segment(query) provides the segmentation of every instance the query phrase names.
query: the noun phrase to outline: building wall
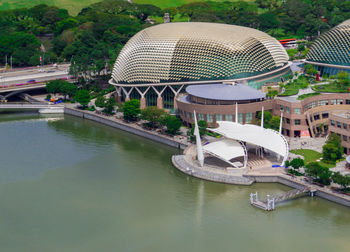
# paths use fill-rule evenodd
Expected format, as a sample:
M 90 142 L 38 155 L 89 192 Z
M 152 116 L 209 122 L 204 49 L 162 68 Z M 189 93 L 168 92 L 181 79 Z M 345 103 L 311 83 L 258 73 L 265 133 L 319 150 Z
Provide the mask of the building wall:
M 343 148 L 344 146 L 344 153 L 349 154 L 350 152 L 350 118 L 335 114 L 331 114 L 329 120 L 329 132 L 338 134 L 340 136 L 342 143 Z
M 320 134 L 325 133 L 323 128 L 327 129 L 330 115 L 335 111 L 342 110 L 350 110 L 350 93 L 338 93 L 334 94 L 324 94 L 315 96 L 299 101 L 289 101 L 276 98 L 272 100 L 268 100 L 246 104 L 238 104 L 238 114 L 243 113 L 243 119 L 242 123 L 247 123 L 246 117 L 248 113 L 253 113 L 253 118 L 255 118 L 257 112 L 261 111 L 263 105 L 265 110 L 270 110 L 275 116 L 281 116 L 281 112 L 283 112 L 283 120 L 282 133 L 287 136 L 295 137 L 304 134 L 309 133 L 312 138 Z M 209 116 L 213 118 L 212 123 L 210 120 L 207 124 L 211 127 L 215 127 L 216 118 L 216 114 L 223 115 L 232 115 L 232 120 L 235 121 L 235 106 L 229 105 L 208 105 L 196 104 L 184 101 L 177 96 L 177 105 L 179 110 L 179 114 L 181 118 L 186 124 L 191 125 L 193 122 L 193 111 L 195 110 L 197 114 L 203 115 L 203 119 L 208 121 Z M 222 120 L 227 120 L 226 116 L 222 116 Z

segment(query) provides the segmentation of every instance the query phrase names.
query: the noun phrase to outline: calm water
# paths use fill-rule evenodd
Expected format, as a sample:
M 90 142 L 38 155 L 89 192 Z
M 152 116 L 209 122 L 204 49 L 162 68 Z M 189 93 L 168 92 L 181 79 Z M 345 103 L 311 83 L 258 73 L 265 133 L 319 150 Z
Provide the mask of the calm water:
M 249 206 L 249 192 L 256 191 L 263 195 L 285 191 L 290 188 L 275 184 L 256 184 L 250 187 L 226 185 L 203 181 L 186 176 L 173 168 L 169 159 L 177 150 L 107 127 L 72 117 L 47 118 L 29 114 L 1 114 L 0 122 L 0 251 L 75 251 L 270 251 L 350 251 L 350 213 L 349 209 L 318 198 L 303 198 L 285 203 L 275 211 L 267 213 Z

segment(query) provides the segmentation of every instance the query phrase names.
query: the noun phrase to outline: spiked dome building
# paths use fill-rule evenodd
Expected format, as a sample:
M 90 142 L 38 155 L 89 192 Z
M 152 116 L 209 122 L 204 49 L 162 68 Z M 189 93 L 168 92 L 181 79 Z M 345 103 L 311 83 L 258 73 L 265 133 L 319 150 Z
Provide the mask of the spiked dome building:
M 307 55 L 306 62 L 313 65 L 317 68 L 321 75 L 327 74 L 328 75 L 335 75 L 341 71 L 345 71 L 350 73 L 350 19 L 335 27 L 327 32 L 323 33 L 313 44 L 310 49 Z
M 153 26 L 142 30 L 129 40 L 117 58 L 112 74 L 111 84 L 116 86 L 120 100 L 141 99 L 141 107 L 156 106 L 170 110 L 176 107 L 175 98 L 187 85 L 212 84 L 219 84 L 225 81 L 233 81 L 245 84 L 258 89 L 266 82 L 280 81 L 283 77 L 290 74 L 290 65 L 287 54 L 278 41 L 265 33 L 251 28 L 224 24 L 208 23 L 170 23 Z

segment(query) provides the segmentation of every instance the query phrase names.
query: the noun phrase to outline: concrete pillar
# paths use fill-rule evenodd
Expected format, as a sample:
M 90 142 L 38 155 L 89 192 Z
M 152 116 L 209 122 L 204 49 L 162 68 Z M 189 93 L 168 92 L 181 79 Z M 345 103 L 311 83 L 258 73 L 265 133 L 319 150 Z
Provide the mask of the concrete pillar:
M 157 106 L 159 109 L 163 109 L 163 99 L 161 95 L 158 95 L 157 100 Z
M 174 101 L 173 105 L 174 109 L 177 109 L 178 108 L 176 100 L 176 97 L 174 97 Z
M 125 101 L 130 101 L 130 96 L 128 95 L 125 97 Z
M 117 102 L 117 103 L 121 103 L 122 101 L 122 96 L 117 93 L 114 94 L 116 95 L 114 95 Z
M 142 96 L 140 100 L 140 107 L 141 109 L 145 109 L 146 107 L 146 100 L 144 96 Z

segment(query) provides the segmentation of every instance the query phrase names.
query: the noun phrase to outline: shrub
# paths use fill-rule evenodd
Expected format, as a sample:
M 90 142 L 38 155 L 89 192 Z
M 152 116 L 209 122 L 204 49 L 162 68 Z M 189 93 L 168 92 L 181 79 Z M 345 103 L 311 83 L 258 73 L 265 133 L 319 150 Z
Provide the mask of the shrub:
M 136 120 L 141 111 L 140 108 L 140 101 L 136 99 L 131 99 L 133 100 L 127 101 L 125 102 L 122 109 L 123 111 L 124 119 L 130 121 L 128 120 L 132 121 Z

